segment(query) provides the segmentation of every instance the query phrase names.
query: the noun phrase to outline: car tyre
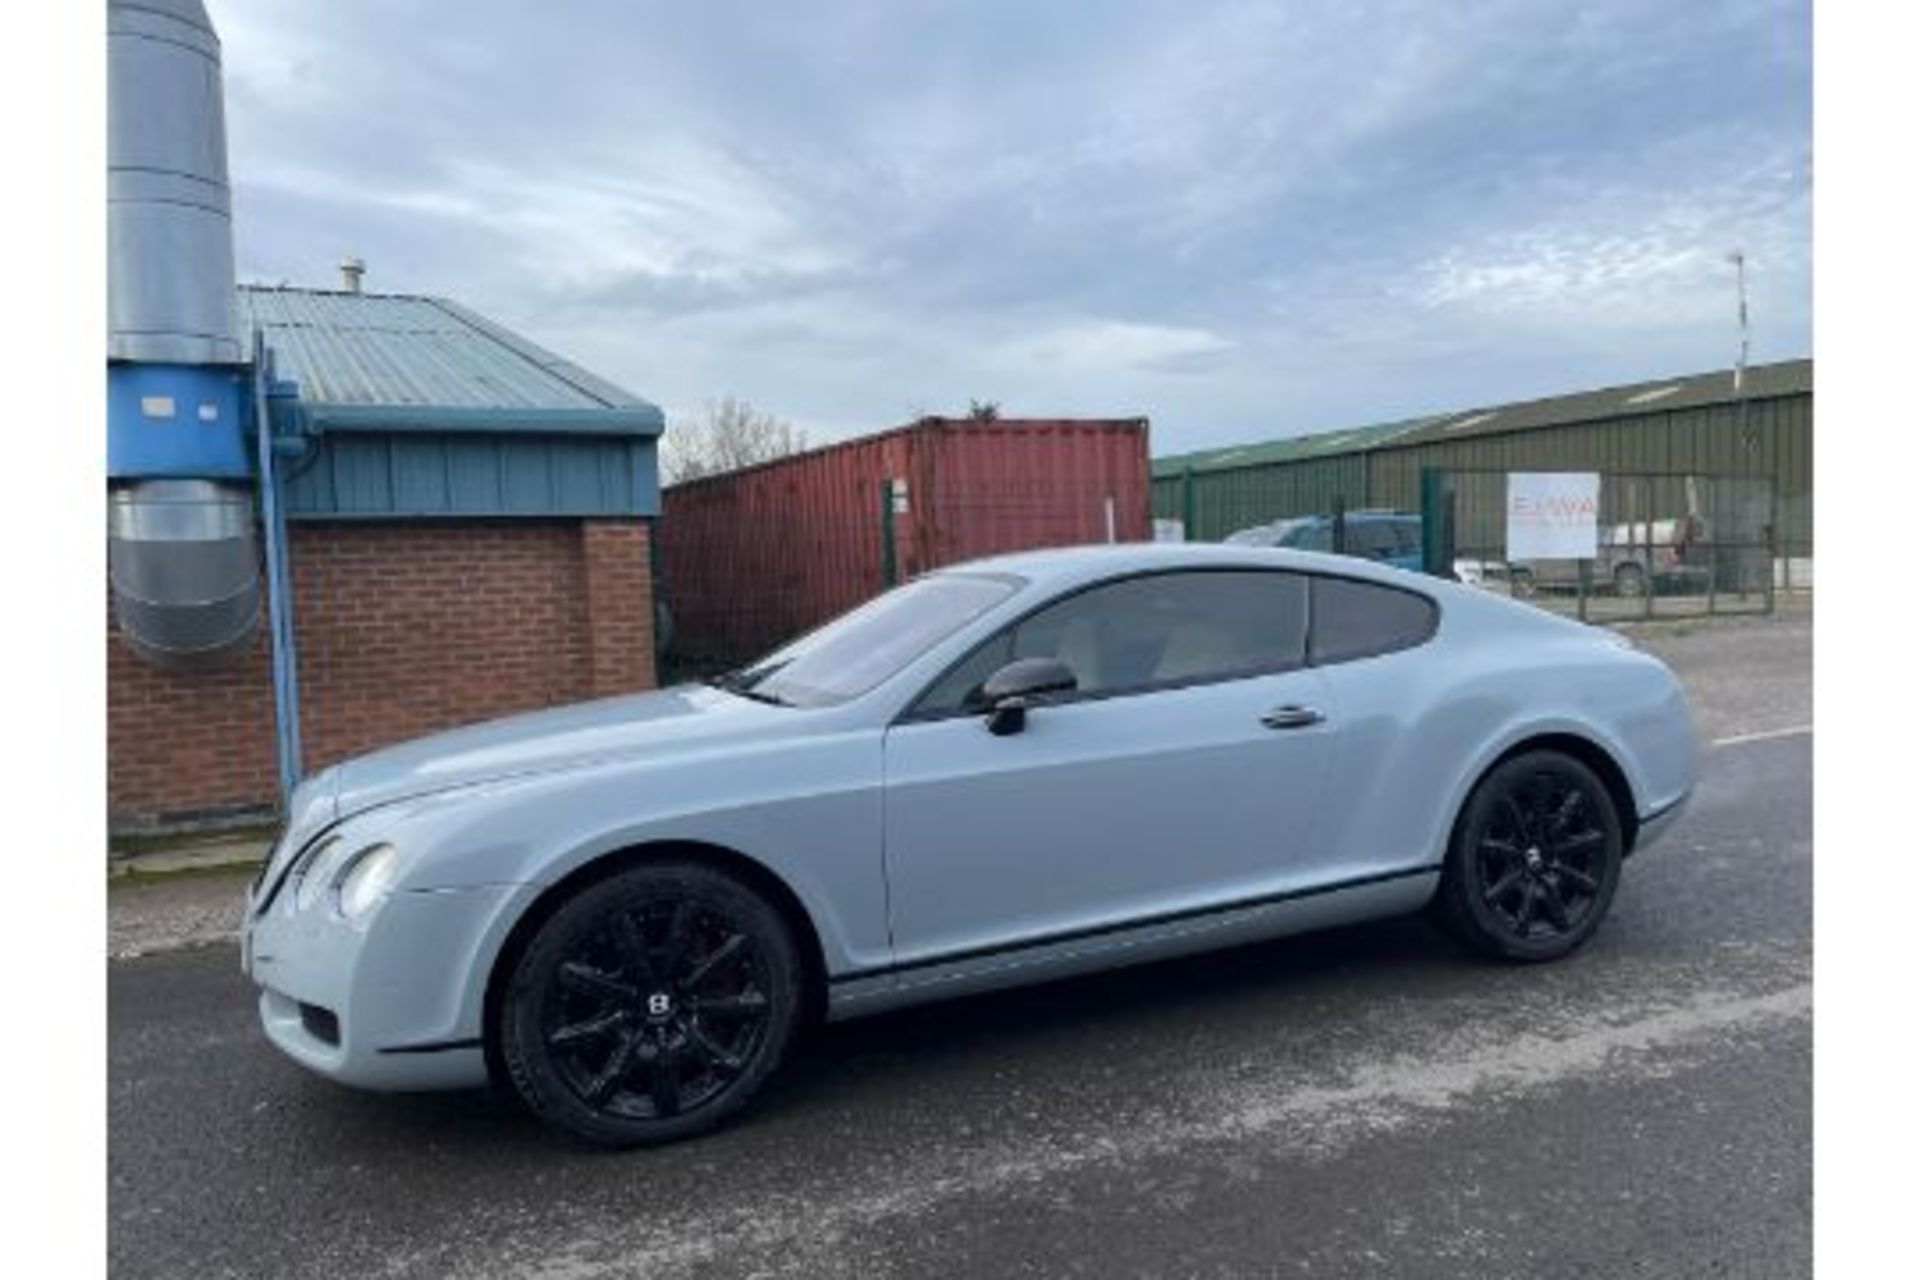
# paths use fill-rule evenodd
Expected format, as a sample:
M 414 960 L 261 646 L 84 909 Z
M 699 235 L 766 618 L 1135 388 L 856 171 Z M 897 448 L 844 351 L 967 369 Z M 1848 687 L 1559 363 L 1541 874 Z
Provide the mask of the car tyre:
M 1623 563 L 1616 567 L 1613 576 L 1614 593 L 1617 597 L 1638 599 L 1646 594 L 1648 583 L 1645 569 L 1637 563 Z
M 802 1021 L 804 970 L 792 932 L 774 906 L 736 878 L 703 863 L 644 863 L 590 884 L 566 900 L 547 918 L 514 963 L 494 1024 L 499 1059 L 520 1099 L 540 1119 L 577 1139 L 602 1147 L 625 1148 L 672 1142 L 712 1129 L 746 1106 L 778 1066 Z
M 1535 575 L 1531 569 L 1520 567 L 1510 567 L 1508 577 L 1510 595 L 1521 598 L 1531 598 L 1536 594 L 1537 586 Z
M 1457 821 L 1432 910 L 1445 931 L 1474 952 L 1506 961 L 1535 962 L 1557 959 L 1575 951 L 1592 936 L 1612 903 L 1624 855 L 1624 831 L 1609 788 L 1587 764 L 1563 752 L 1533 749 L 1500 762 L 1475 786 Z

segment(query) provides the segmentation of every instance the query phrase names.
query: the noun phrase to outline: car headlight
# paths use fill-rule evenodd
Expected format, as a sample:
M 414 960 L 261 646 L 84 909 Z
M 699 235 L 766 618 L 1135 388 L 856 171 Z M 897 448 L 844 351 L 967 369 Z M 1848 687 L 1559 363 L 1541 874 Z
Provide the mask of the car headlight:
M 378 844 L 363 850 L 353 858 L 339 878 L 339 907 L 342 915 L 351 920 L 361 918 L 386 896 L 396 880 L 399 868 L 399 856 L 394 847 L 388 844 Z
M 318 902 L 333 879 L 333 873 L 344 848 L 339 838 L 331 838 L 322 842 L 303 858 L 293 872 L 295 879 L 295 906 L 297 910 L 307 910 Z

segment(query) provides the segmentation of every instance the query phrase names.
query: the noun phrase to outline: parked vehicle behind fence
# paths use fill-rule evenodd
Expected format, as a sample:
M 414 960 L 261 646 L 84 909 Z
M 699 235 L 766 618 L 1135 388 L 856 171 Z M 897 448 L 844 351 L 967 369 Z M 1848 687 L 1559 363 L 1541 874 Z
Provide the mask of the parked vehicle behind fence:
M 1423 567 L 1421 518 L 1416 514 L 1386 510 L 1365 510 L 1348 511 L 1340 520 L 1344 525 L 1344 541 L 1337 553 L 1417 571 Z M 1227 544 L 1279 547 L 1305 551 L 1336 552 L 1336 519 L 1324 514 L 1284 519 L 1238 531 L 1224 539 Z
M 1590 563 L 1589 589 L 1627 598 L 1642 598 L 1650 592 L 1704 593 L 1713 574 L 1706 548 L 1708 527 L 1699 515 L 1687 515 L 1671 519 L 1617 524 L 1600 529 L 1598 553 Z M 1502 586 L 1513 595 L 1525 597 L 1542 590 L 1578 590 L 1581 584 L 1581 559 L 1543 559 L 1524 562 L 1462 555 L 1455 560 L 1455 576 L 1468 584 L 1491 587 Z

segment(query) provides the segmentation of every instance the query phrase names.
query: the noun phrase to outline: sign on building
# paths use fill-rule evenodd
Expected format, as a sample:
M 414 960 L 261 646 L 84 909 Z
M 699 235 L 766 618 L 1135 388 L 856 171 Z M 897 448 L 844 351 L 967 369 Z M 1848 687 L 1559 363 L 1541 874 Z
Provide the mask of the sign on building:
M 1507 476 L 1506 553 L 1508 560 L 1591 559 L 1597 555 L 1597 524 L 1600 478 L 1597 472 L 1510 472 Z

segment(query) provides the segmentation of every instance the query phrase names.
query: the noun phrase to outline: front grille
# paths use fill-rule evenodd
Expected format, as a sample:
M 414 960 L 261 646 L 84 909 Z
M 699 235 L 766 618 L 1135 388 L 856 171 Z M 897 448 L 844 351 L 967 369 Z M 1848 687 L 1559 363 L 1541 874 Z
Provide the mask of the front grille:
M 339 1022 L 336 1014 L 332 1011 L 319 1006 L 301 1002 L 299 1006 L 301 1024 L 308 1034 L 330 1046 L 338 1046 L 340 1038 Z

